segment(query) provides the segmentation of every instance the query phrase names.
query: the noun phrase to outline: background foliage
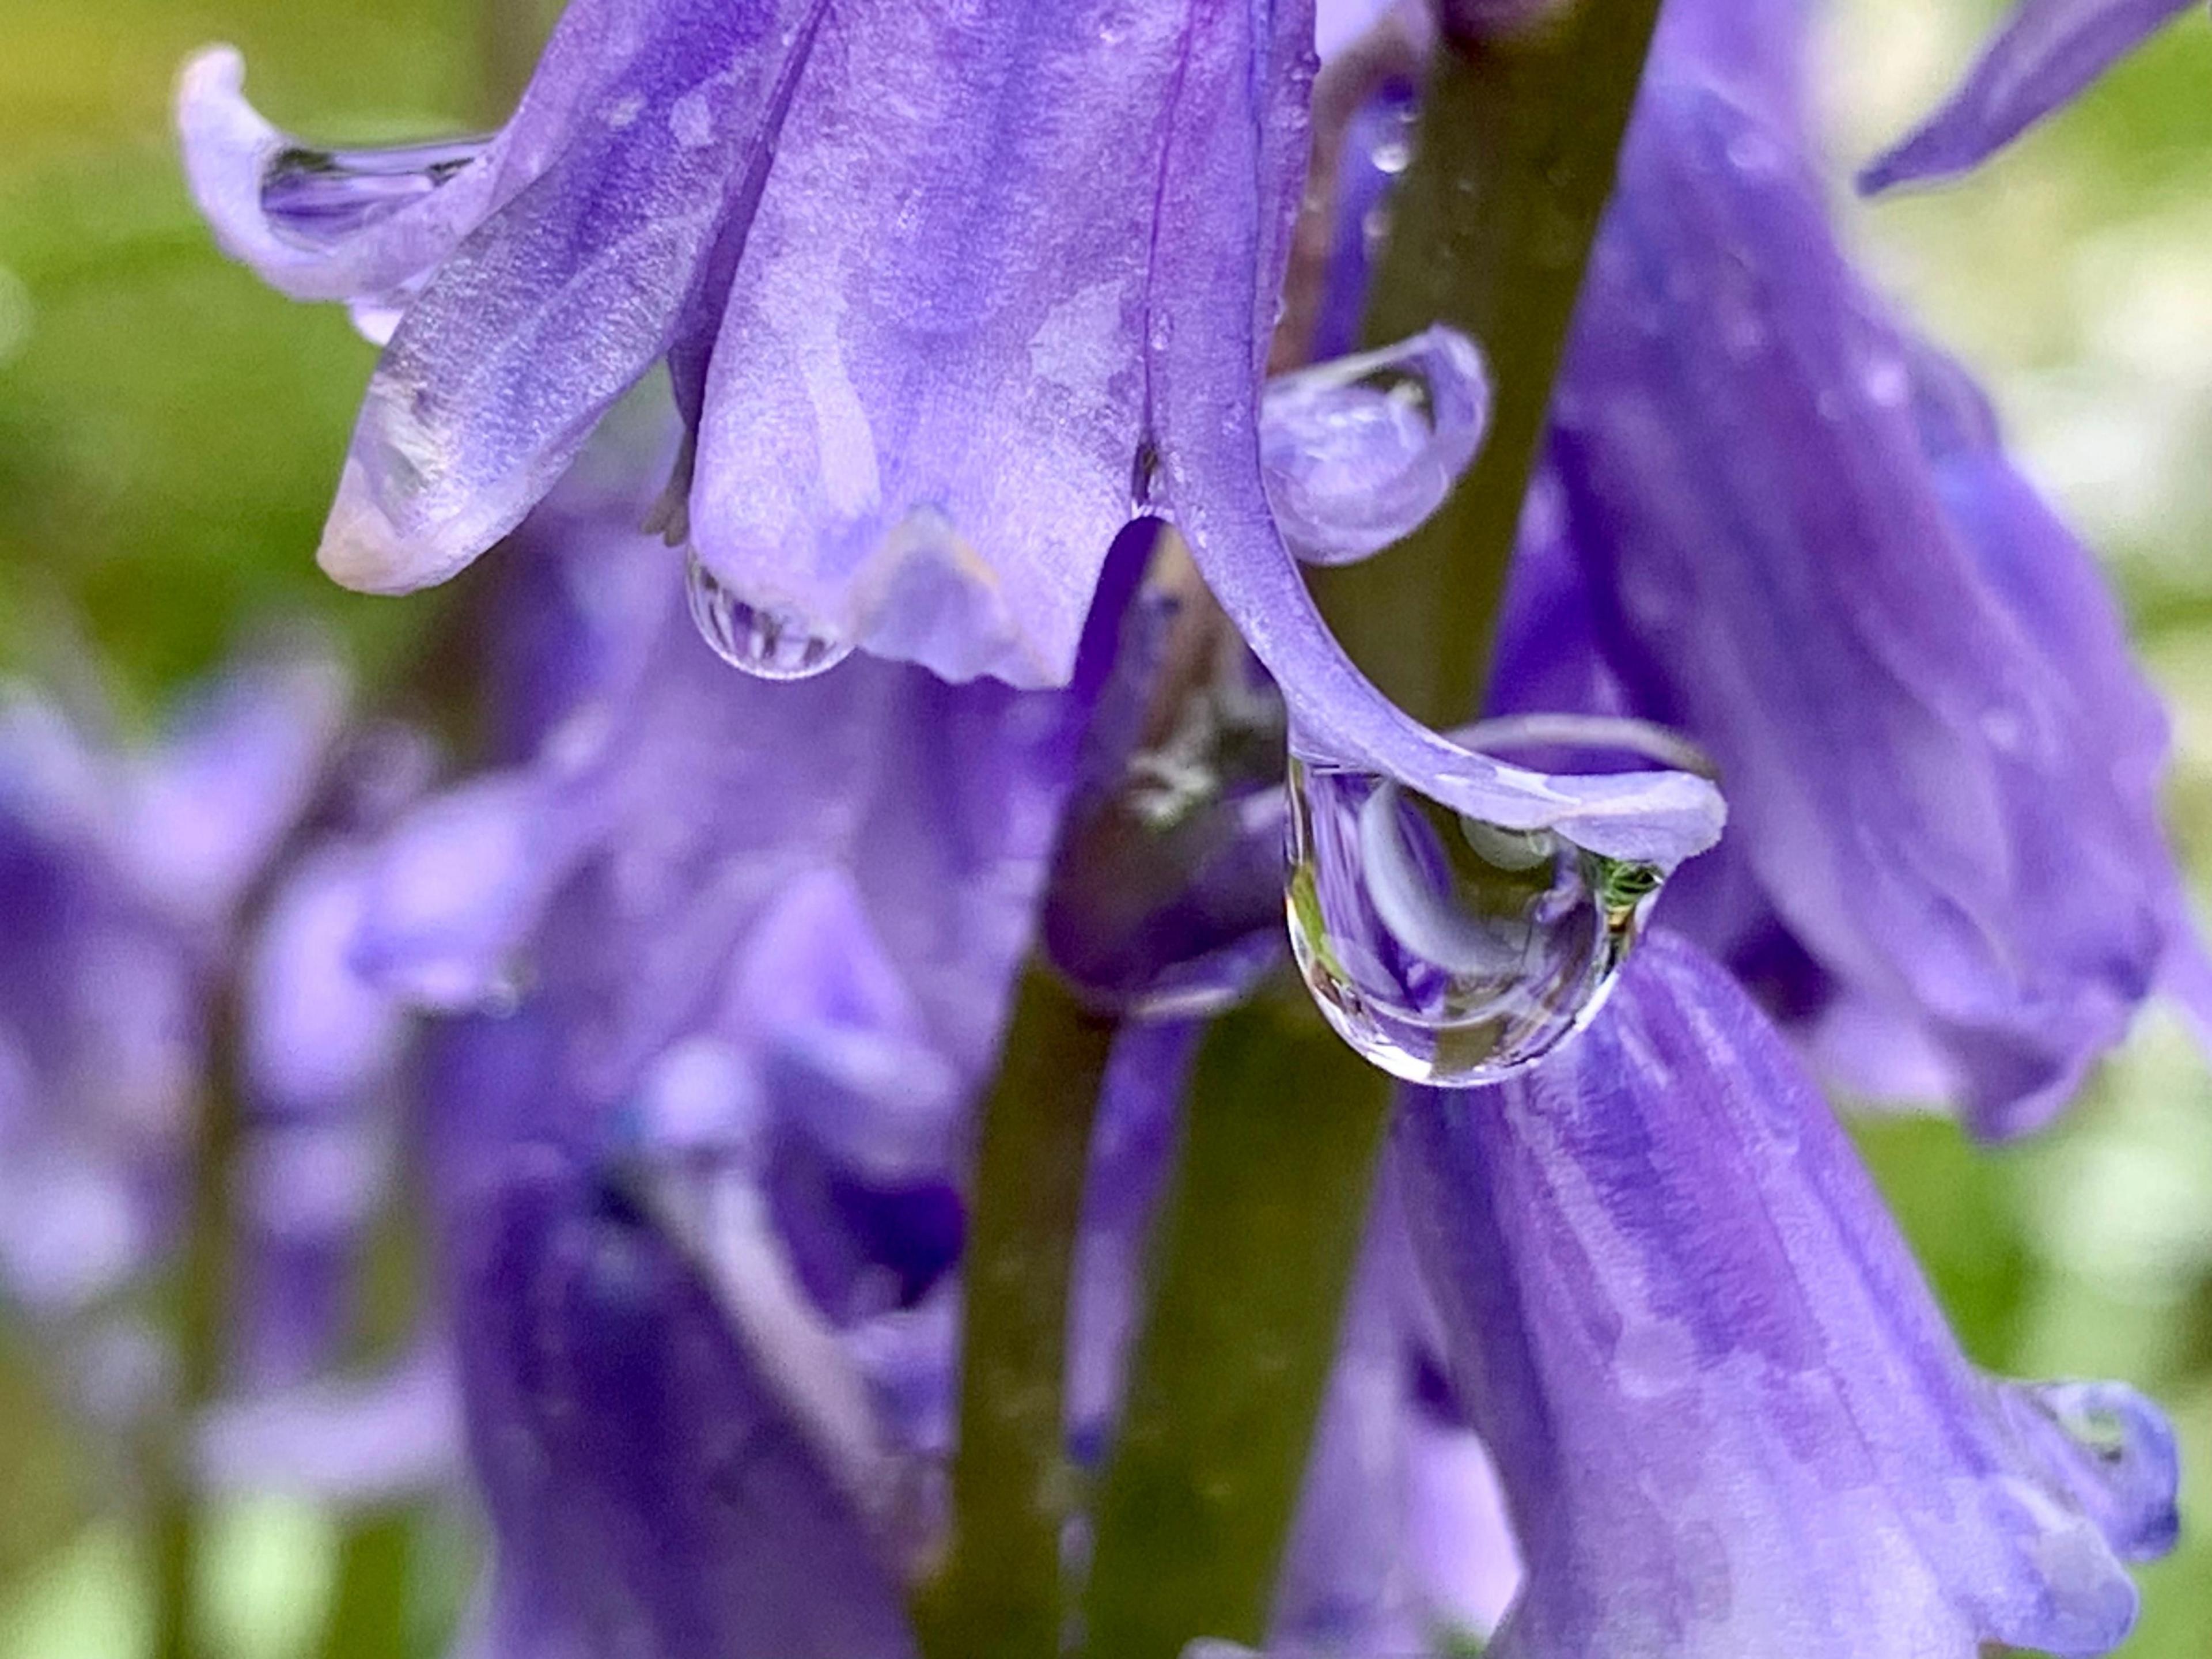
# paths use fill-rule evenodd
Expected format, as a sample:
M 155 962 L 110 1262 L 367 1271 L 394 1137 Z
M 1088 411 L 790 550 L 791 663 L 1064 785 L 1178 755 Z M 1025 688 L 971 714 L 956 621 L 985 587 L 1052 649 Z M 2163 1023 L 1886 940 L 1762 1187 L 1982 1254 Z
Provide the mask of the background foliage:
M 216 254 L 182 191 L 166 122 L 170 78 L 185 51 L 219 38 L 246 49 L 256 99 L 280 121 L 314 134 L 373 142 L 486 124 L 514 57 L 468 0 L 0 0 L 0 669 L 100 690 L 138 719 L 244 632 L 286 613 L 312 612 L 338 631 L 370 679 L 427 626 L 436 605 L 346 596 L 315 573 L 310 554 L 371 356 L 337 310 L 287 305 Z M 2177 726 L 2171 817 L 2204 894 L 2212 887 L 2212 32 L 2194 12 L 2074 111 L 1964 186 L 1873 208 L 1847 200 L 1847 165 L 1902 128 L 1966 58 L 1996 8 L 1984 0 L 1833 0 L 1820 68 L 1841 212 L 1883 278 L 1990 379 L 2030 466 L 2106 555 Z M 1861 1139 L 1975 1357 L 2008 1372 L 2125 1376 L 2160 1396 L 2176 1417 L 2189 1472 L 2182 1550 L 2145 1573 L 2146 1614 L 2128 1659 L 2201 1659 L 2212 1647 L 2212 1071 L 2171 1016 L 2149 1016 L 2062 1130 L 2035 1145 L 1988 1154 L 1938 1121 L 1898 1118 L 1864 1124 Z M 40 1388 L 0 1309 L 0 1659 L 131 1659 L 144 1643 L 144 1605 L 129 1535 L 97 1508 L 98 1465 Z M 294 1659 L 318 1650 L 335 1584 L 335 1537 L 327 1519 L 297 1504 L 263 1500 L 224 1513 L 207 1601 L 222 1651 L 246 1659 Z M 414 1648 L 440 1652 L 467 1550 L 442 1534 L 416 1540 Z

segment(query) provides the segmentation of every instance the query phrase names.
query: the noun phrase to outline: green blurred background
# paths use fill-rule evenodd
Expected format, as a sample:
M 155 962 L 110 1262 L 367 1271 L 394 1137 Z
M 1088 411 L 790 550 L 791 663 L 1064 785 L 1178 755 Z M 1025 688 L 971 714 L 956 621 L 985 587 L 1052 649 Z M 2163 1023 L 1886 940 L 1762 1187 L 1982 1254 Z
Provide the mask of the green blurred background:
M 372 353 L 336 309 L 289 305 L 218 258 L 184 196 L 166 126 L 171 76 L 187 50 L 221 39 L 246 49 L 255 100 L 279 122 L 334 139 L 392 139 L 484 125 L 518 55 L 471 0 L 0 0 L 0 670 L 101 681 L 126 715 L 143 717 L 244 630 L 273 616 L 307 611 L 337 629 L 371 679 L 422 633 L 436 602 L 363 599 L 331 588 L 312 566 L 315 537 Z M 1833 0 L 1820 65 L 1841 213 L 1881 276 L 1989 378 L 2028 465 L 2106 555 L 2177 724 L 2171 818 L 2203 895 L 2212 887 L 2212 29 L 2196 9 L 2070 113 L 1963 186 L 1872 208 L 1847 200 L 1847 166 L 1902 129 L 1966 60 L 1997 9 L 1988 0 Z M 2129 1659 L 2204 1659 L 2212 1653 L 2212 1070 L 2163 1010 L 2148 1016 L 2061 1130 L 2034 1145 L 1990 1154 L 1938 1121 L 1897 1118 L 1863 1125 L 1861 1139 L 1974 1356 L 2005 1372 L 2124 1376 L 2158 1395 L 2175 1417 L 2189 1469 L 2182 1549 L 2144 1574 L 2146 1613 Z M 0 1325 L 0 1659 L 134 1659 L 145 1644 L 146 1612 L 128 1534 L 97 1512 L 87 1453 L 33 1382 L 20 1338 Z M 320 1648 L 337 1577 L 336 1534 L 312 1509 L 270 1500 L 225 1510 L 206 1592 L 222 1650 L 245 1659 L 292 1659 Z M 441 1534 L 415 1552 L 434 1571 L 408 1647 L 438 1653 L 465 1548 Z

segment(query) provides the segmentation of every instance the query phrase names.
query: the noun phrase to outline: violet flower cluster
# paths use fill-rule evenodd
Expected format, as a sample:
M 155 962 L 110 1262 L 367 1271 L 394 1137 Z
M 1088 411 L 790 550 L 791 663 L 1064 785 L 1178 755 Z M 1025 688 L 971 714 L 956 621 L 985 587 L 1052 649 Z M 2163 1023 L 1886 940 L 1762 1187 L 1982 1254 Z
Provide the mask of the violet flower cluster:
M 1487 408 L 1479 343 L 1449 331 L 1265 379 L 1293 245 L 1324 251 L 1322 317 L 1355 316 L 1405 131 L 1402 83 L 1354 98 L 1302 229 L 1315 49 L 1356 42 L 1378 8 L 1220 0 L 902 6 L 873 0 L 574 0 L 510 122 L 492 137 L 380 153 L 316 150 L 260 120 L 227 49 L 187 65 L 179 110 L 192 185 L 224 246 L 295 297 L 343 301 L 384 342 L 320 552 L 341 581 L 386 592 L 439 582 L 505 538 L 483 650 L 491 751 L 477 774 L 315 816 L 279 871 L 252 870 L 307 808 L 297 695 L 260 695 L 252 789 L 222 774 L 225 830 L 179 909 L 133 860 L 191 848 L 189 789 L 117 808 L 41 714 L 3 726 L 6 889 L 40 899 L 33 969 L 0 944 L 0 1260 L 21 1297 L 86 1296 L 19 1264 L 38 1203 L 113 1220 L 115 1273 L 139 1250 L 138 1196 L 80 1206 L 69 1182 L 173 1182 L 206 977 L 244 961 L 252 1085 L 297 1124 L 343 1123 L 391 1086 L 402 1008 L 429 1020 L 411 1106 L 434 1198 L 446 1337 L 494 1556 L 463 1650 L 491 1659 L 887 1659 L 919 1651 L 905 1597 L 942 1547 L 959 1354 L 969 1165 L 1017 975 L 1036 949 L 1121 1024 L 1092 1146 L 1069 1311 L 1068 1448 L 1086 1466 L 1111 1446 L 1187 1073 L 1204 1021 L 1282 963 L 1285 830 L 1299 966 L 1344 1012 L 1493 1019 L 1475 1087 L 1406 1089 L 1273 1610 L 1272 1652 L 1437 1652 L 1471 1630 L 1513 1658 L 2107 1652 L 2135 1616 L 2129 1567 L 2173 1541 L 2174 1446 L 2157 1408 L 2118 1383 L 2001 1382 L 1966 1364 L 1815 1082 L 1949 1105 L 1989 1136 L 2045 1123 L 2153 994 L 2205 1003 L 2203 964 L 2155 810 L 2166 736 L 2090 557 L 2009 461 L 1981 392 L 1851 266 L 1830 222 L 1805 112 L 1805 5 L 1668 0 L 1585 288 L 1516 557 L 1487 706 L 1557 763 L 1541 771 L 1413 722 L 1352 668 L 1308 599 L 1296 562 L 1389 556 L 1468 465 Z M 1957 100 L 1869 175 L 1881 184 L 1970 165 L 2175 7 L 2029 3 Z M 1546 27 L 1554 6 L 1475 3 L 1381 18 L 1401 56 Z M 1411 818 L 1431 807 L 1521 909 L 1473 913 Z M 1699 769 L 1607 770 L 1584 751 L 1626 731 L 1658 756 L 1710 755 L 1728 798 Z M 111 1138 L 77 1091 L 143 1065 L 149 1103 Z M 675 416 L 659 427 L 608 411 L 664 362 Z M 251 947 L 209 944 L 246 885 L 270 893 Z M 161 994 L 102 998 L 120 928 Z M 225 1418 L 237 1455 L 316 1418 Z

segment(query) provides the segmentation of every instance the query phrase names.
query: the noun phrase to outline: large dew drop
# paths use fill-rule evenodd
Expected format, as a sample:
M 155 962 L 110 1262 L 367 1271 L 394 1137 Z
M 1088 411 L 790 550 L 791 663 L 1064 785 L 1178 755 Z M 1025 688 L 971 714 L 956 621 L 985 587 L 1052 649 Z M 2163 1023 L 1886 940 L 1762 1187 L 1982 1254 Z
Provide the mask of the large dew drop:
M 1270 381 L 1262 398 L 1261 435 L 1268 499 L 1287 545 L 1308 564 L 1335 565 L 1363 560 L 1404 538 L 1437 509 L 1479 449 L 1489 415 L 1490 391 L 1480 352 L 1468 337 L 1440 325 L 1395 346 L 1304 368 Z
M 806 678 L 825 672 L 850 655 L 852 646 L 812 631 L 802 619 L 776 609 L 755 607 L 726 588 L 694 552 L 687 565 L 687 592 L 690 615 L 702 637 L 724 662 L 764 680 L 788 681 Z
M 1404 1079 L 1451 1088 L 1492 1082 L 1547 1054 L 1594 1018 L 1617 976 L 1661 884 L 1654 867 L 1599 856 L 1549 831 L 1518 831 L 1474 821 L 1372 774 L 1293 754 L 1290 775 L 1288 921 L 1293 951 L 1306 983 L 1331 1025 L 1372 1063 Z

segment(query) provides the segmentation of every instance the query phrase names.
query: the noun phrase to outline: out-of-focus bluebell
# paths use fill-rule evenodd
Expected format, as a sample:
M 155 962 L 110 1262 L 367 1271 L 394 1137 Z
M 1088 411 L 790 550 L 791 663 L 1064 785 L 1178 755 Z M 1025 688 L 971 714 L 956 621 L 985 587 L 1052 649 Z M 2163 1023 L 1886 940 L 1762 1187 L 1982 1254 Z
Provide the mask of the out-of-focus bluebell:
M 1669 11 L 1624 155 L 1620 190 L 1597 246 L 1557 402 L 1549 465 L 1523 536 L 1492 696 L 1494 710 L 1579 708 L 1637 714 L 1678 728 L 1714 755 L 1734 805 L 1731 836 L 1676 883 L 1666 913 L 1734 966 L 1854 1090 L 1958 1103 L 1983 1133 L 2012 1134 L 2048 1121 L 2154 989 L 2202 985 L 2201 957 L 2157 812 L 2166 732 L 2090 556 L 2006 458 L 1987 405 L 1964 372 L 1915 335 L 1856 272 L 1836 242 L 1796 95 L 1797 7 L 1759 7 L 1770 57 L 1744 58 L 1702 5 Z
M 337 735 L 345 701 L 344 677 L 320 647 L 287 646 L 244 661 L 188 698 L 157 738 L 140 745 L 100 731 L 23 688 L 9 689 L 0 719 L 0 1287 L 36 1316 L 66 1316 L 100 1303 L 161 1259 L 173 1240 L 209 1054 L 211 999 L 220 975 L 236 960 L 235 908 L 310 799 Z
M 2021 0 L 1945 102 L 1915 130 L 1860 172 L 1859 187 L 1870 193 L 1911 183 L 1931 181 L 1969 171 L 2076 96 L 2120 58 L 2193 3 L 2193 0 Z
M 1972 1659 L 1991 1641 L 2073 1656 L 2108 1651 L 2132 1625 L 2137 1597 L 2123 1564 L 2162 1554 L 2175 1537 L 2172 1437 L 2152 1405 L 2118 1384 L 2020 1385 L 1986 1379 L 1968 1367 L 1832 1112 L 1793 1056 L 1726 972 L 1663 930 L 1645 942 L 1605 1013 L 1581 1041 L 1511 1082 L 1476 1091 L 1410 1091 L 1395 1144 L 1409 1223 L 1437 1296 L 1457 1394 L 1498 1462 L 1528 1577 L 1492 1648 L 1501 1656 L 1648 1654 L 1726 1659 L 1784 1652 L 1903 1659 Z

